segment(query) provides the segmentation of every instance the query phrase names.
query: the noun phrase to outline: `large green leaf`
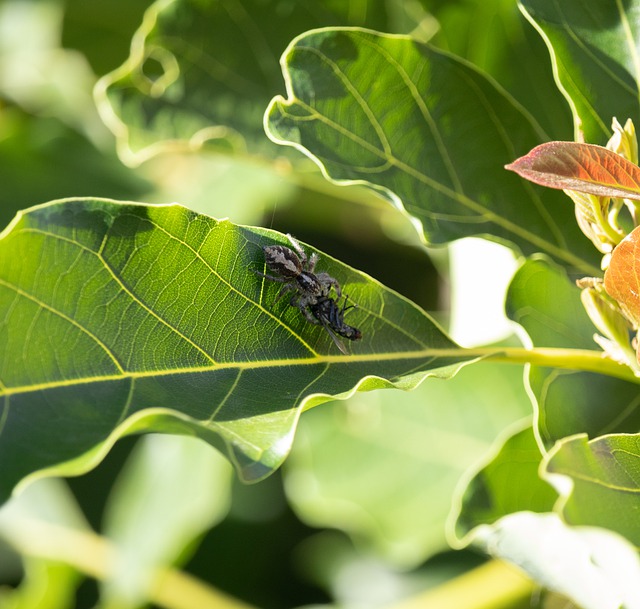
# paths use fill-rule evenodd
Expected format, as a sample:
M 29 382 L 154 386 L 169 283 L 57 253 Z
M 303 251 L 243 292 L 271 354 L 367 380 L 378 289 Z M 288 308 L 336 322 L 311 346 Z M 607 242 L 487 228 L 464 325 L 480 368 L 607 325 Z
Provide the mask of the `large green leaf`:
M 522 0 L 522 6 L 532 22 L 540 31 L 548 46 L 560 86 L 571 104 L 577 138 L 592 143 L 605 144 L 610 136 L 612 118 L 617 117 L 622 124 L 628 118 L 636 119 L 640 110 L 637 59 L 637 50 L 639 35 L 636 13 L 640 8 L 638 0 L 615 2 L 608 0 L 592 0 L 587 5 L 581 0 L 550 2 L 546 0 Z
M 640 433 L 603 436 L 590 441 L 584 435 L 566 439 L 558 443 L 550 453 L 545 466 L 548 479 L 564 496 L 562 507 L 564 517 L 568 523 L 604 527 L 623 535 L 636 546 L 640 548 L 640 520 L 637 513 L 640 502 Z
M 515 244 L 525 252 L 545 252 L 568 265 L 586 270 L 594 254 L 573 219 L 572 205 L 558 193 L 545 192 L 543 199 L 537 190 L 504 171 L 503 166 L 545 139 L 539 128 L 503 90 L 467 63 L 407 37 L 387 35 L 356 29 L 326 29 L 308 33 L 294 40 L 282 58 L 288 98 L 276 97 L 269 106 L 265 118 L 267 132 L 274 141 L 298 148 L 315 160 L 329 178 L 341 182 L 362 182 L 373 187 L 416 220 L 427 242 L 437 244 L 472 235 L 486 235 Z
M 452 2 L 448 0 L 422 0 L 438 21 L 439 27 L 429 42 L 440 48 L 469 61 L 490 75 L 515 97 L 521 105 L 529 110 L 555 141 L 571 139 L 572 125 L 570 110 L 555 82 L 550 68 L 547 48 L 538 34 L 528 23 L 514 0 L 466 0 L 462 2 Z
M 635 383 L 593 373 L 531 366 L 529 373 L 529 382 L 536 401 L 536 426 L 542 442 L 549 447 L 557 440 L 578 433 L 586 433 L 591 437 L 614 432 L 636 432 L 640 427 L 639 386 Z M 507 297 L 507 311 L 510 317 L 524 328 L 535 347 L 551 347 L 573 349 L 598 349 L 592 337 L 596 330 L 585 311 L 580 298 L 580 291 L 568 278 L 562 269 L 542 259 L 532 259 L 525 262 L 513 278 Z
M 85 471 L 99 460 L 113 441 L 126 432 L 155 431 L 197 435 L 227 451 L 246 479 L 259 479 L 278 467 L 288 453 L 299 412 L 335 396 L 345 396 L 354 391 L 395 386 L 410 389 L 427 374 L 449 376 L 468 358 L 422 310 L 370 278 L 324 256 L 317 268 L 336 276 L 357 308 L 349 313 L 349 322 L 362 330 L 363 337 L 347 356 L 340 353 L 325 330 L 310 323 L 283 299 L 275 303 L 280 284 L 260 279 L 254 271 L 264 268 L 263 244 L 288 243 L 285 237 L 269 230 L 241 227 L 194 213 L 178 205 L 152 206 L 97 200 L 69 200 L 36 207 L 18 215 L 0 238 L 0 372 L 2 401 L 0 447 L 0 495 L 5 499 L 18 480 L 43 468 L 66 473 Z
M 235 0 L 158 0 L 149 9 L 140 28 L 133 39 L 130 56 L 124 64 L 103 78 L 96 87 L 96 97 L 102 117 L 118 139 L 120 155 L 128 162 L 135 163 L 177 141 L 194 148 L 208 141 L 215 141 L 242 151 L 247 143 L 252 151 L 265 150 L 269 143 L 262 129 L 262 113 L 280 82 L 278 58 L 290 40 L 302 31 L 326 25 L 365 25 L 369 27 L 382 27 L 387 21 L 387 11 L 384 4 L 370 0 L 358 0 L 344 4 L 326 0 L 246 0 L 240 3 Z
M 454 489 L 462 474 L 486 452 L 497 435 L 507 426 L 531 411 L 522 383 L 522 373 L 519 368 L 486 362 L 464 368 L 448 383 L 424 383 L 412 392 L 393 395 L 392 402 L 386 393 L 376 392 L 355 395 L 346 402 L 317 409 L 302 417 L 293 450 L 284 470 L 287 493 L 300 517 L 311 525 L 344 529 L 359 545 L 373 548 L 374 552 L 403 567 L 419 564 L 430 556 L 447 549 L 444 526 Z

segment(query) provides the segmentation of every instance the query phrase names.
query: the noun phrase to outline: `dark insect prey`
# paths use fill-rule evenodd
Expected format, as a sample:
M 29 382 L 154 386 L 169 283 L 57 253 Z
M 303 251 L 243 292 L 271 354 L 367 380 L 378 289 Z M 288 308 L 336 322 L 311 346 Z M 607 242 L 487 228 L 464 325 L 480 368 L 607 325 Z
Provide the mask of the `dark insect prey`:
M 360 330 L 345 323 L 344 320 L 344 313 L 350 309 L 355 308 L 355 305 L 347 306 L 347 296 L 345 296 L 343 305 L 341 308 L 336 301 L 329 297 L 320 297 L 317 302 L 309 306 L 310 311 L 317 321 L 312 322 L 323 326 L 327 331 L 336 345 L 344 354 L 349 354 L 341 342 L 336 335 L 337 334 L 350 340 L 358 340 L 362 338 L 362 334 Z
M 358 329 L 344 323 L 344 313 L 356 305 L 346 306 L 347 297 L 342 308 L 331 296 L 331 289 L 334 289 L 338 299 L 343 295 L 338 281 L 325 272 L 315 273 L 315 266 L 320 258 L 314 253 L 308 258 L 302 246 L 290 235 L 286 235 L 295 250 L 279 245 L 263 246 L 266 266 L 273 275 L 255 271 L 259 276 L 284 284 L 277 297 L 276 302 L 288 292 L 293 292 L 289 302 L 291 306 L 297 307 L 310 323 L 323 326 L 343 353 L 347 354 L 347 350 L 336 335 L 352 340 L 359 340 L 362 335 Z

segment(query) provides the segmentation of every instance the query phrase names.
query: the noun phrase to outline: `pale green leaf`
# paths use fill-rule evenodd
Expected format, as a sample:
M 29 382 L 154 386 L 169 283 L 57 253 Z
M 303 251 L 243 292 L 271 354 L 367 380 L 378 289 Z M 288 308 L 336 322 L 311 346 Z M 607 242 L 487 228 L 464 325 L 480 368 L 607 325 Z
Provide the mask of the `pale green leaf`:
M 73 496 L 63 481 L 55 479 L 39 480 L 31 485 L 0 508 L 0 540 L 6 541 L 18 552 L 23 551 L 33 533 L 33 523 L 47 523 L 56 527 L 62 527 L 74 530 L 86 531 L 89 527 Z M 22 555 L 24 578 L 14 590 L 9 587 L 0 588 L 0 606 L 4 609 L 70 609 L 75 606 L 76 590 L 82 578 L 74 568 L 62 562 L 28 555 Z M 6 555 L 1 555 L 0 559 L 5 567 Z
M 447 549 L 444 526 L 455 487 L 463 473 L 489 449 L 493 440 L 504 428 L 531 411 L 524 391 L 521 369 L 497 364 L 479 363 L 464 368 L 448 383 L 424 383 L 414 391 L 392 396 L 379 392 L 355 395 L 346 402 L 317 409 L 302 418 L 293 451 L 284 471 L 287 494 L 300 517 L 310 525 L 344 529 L 363 547 L 372 548 L 375 553 L 404 567 L 417 565 L 430 556 Z
M 160 151 L 179 148 L 196 149 L 207 143 L 216 144 L 223 149 L 272 151 L 262 129 L 262 113 L 280 82 L 278 58 L 290 40 L 302 31 L 326 25 L 363 25 L 382 28 L 387 21 L 385 4 L 365 0 L 337 3 L 330 0 L 244 0 L 240 3 L 235 0 L 157 0 L 150 7 L 132 41 L 131 53 L 126 62 L 97 82 L 95 96 L 102 118 L 117 137 L 119 153 L 126 163 L 136 164 Z
M 474 472 L 470 472 L 468 483 L 462 487 L 463 491 L 458 500 L 454 503 L 449 524 L 449 542 L 458 547 L 468 544 L 481 526 L 493 524 L 503 517 L 518 511 L 546 512 L 552 509 L 557 496 L 552 487 L 540 479 L 538 472 L 542 457 L 531 427 L 528 423 L 520 423 L 497 445 L 495 454 L 488 456 Z
M 634 548 L 623 538 L 607 530 L 589 527 L 571 527 L 562 522 L 556 514 L 537 514 L 529 512 L 520 512 L 504 517 L 492 526 L 485 525 L 477 533 L 475 542 L 491 554 L 515 564 L 544 587 L 564 595 L 583 609 L 640 609 L 640 589 L 637 584 L 640 579 L 640 560 Z

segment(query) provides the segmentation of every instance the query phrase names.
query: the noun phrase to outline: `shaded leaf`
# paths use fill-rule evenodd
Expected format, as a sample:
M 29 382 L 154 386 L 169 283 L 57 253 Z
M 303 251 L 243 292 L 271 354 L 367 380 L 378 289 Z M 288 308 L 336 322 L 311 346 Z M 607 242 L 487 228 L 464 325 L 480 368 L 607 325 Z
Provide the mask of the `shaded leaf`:
M 281 285 L 258 278 L 255 271 L 264 268 L 263 244 L 288 243 L 285 237 L 268 230 L 243 227 L 201 216 L 178 205 L 152 206 L 97 200 L 69 200 L 40 206 L 19 214 L 0 240 L 0 370 L 2 406 L 0 417 L 0 495 L 5 498 L 20 479 L 46 467 L 50 472 L 78 473 L 93 466 L 121 434 L 148 431 L 197 435 L 227 452 L 246 480 L 260 479 L 279 466 L 288 453 L 299 412 L 335 397 L 345 397 L 354 391 L 388 387 L 412 388 L 426 375 L 449 376 L 468 358 L 421 309 L 369 278 L 323 255 L 317 269 L 337 277 L 357 308 L 349 313 L 349 323 L 361 329 L 364 338 L 352 346 L 352 356 L 342 356 L 324 329 L 307 322 L 298 310 L 276 297 Z
M 525 156 L 506 166 L 506 168 L 533 182 L 550 188 L 574 190 L 603 197 L 624 197 L 632 199 L 640 199 L 640 168 L 620 155 L 601 146 L 571 142 L 549 142 L 538 146 Z
M 586 436 L 571 437 L 559 442 L 549 454 L 545 469 L 548 479 L 564 497 L 562 511 L 567 523 L 605 527 L 622 535 L 636 546 L 640 548 L 640 520 L 637 513 L 640 502 L 640 434 L 619 434 L 600 437 L 589 441 Z
M 583 609 L 638 609 L 640 605 L 640 596 L 637 584 L 640 579 L 640 561 L 634 548 L 623 538 L 603 529 L 567 526 L 556 514 L 538 514 L 527 512 L 520 512 L 504 517 L 493 526 L 480 527 L 475 542 L 494 556 L 502 558 L 518 566 L 544 587 L 564 595 Z
M 636 327 L 640 326 L 640 297 L 639 290 L 640 276 L 638 272 L 638 260 L 640 256 L 639 244 L 640 236 L 640 227 L 637 227 L 622 240 L 614 250 L 611 256 L 610 262 L 604 277 L 604 285 L 608 294 L 616 300 L 628 318 Z
M 382 3 L 365 0 L 345 4 L 321 0 L 249 0 L 239 3 L 235 0 L 157 0 L 149 9 L 140 28 L 132 40 L 131 54 L 124 64 L 100 80 L 95 90 L 98 106 L 104 121 L 118 138 L 119 152 L 125 163 L 136 164 L 163 149 L 176 147 L 198 148 L 206 142 L 216 142 L 224 149 L 245 150 L 245 144 L 253 151 L 271 150 L 262 128 L 262 114 L 273 92 L 280 84 L 278 58 L 290 40 L 302 31 L 326 25 L 364 25 L 381 28 L 386 22 L 386 9 Z
M 393 400 L 381 392 L 354 395 L 349 401 L 316 409 L 302 417 L 293 450 L 284 470 L 287 494 L 298 515 L 310 525 L 342 529 L 351 535 L 360 548 L 364 545 L 391 562 L 404 568 L 417 565 L 430 556 L 447 549 L 444 525 L 455 486 L 464 471 L 486 452 L 500 431 L 529 412 L 530 406 L 522 384 L 521 369 L 483 362 L 463 369 L 448 383 L 424 383 L 412 392 L 393 395 Z
M 122 165 L 114 154 L 106 156 L 86 139 L 57 119 L 48 117 L 34 117 L 14 107 L 0 109 L 0 178 L 2 185 L 0 189 L 0 224 L 3 229 L 19 210 L 40 202 L 74 195 L 78 192 L 90 192 L 95 196 L 108 196 L 126 199 L 141 197 L 151 186 Z
M 594 254 L 574 222 L 572 207 L 548 192 L 543 201 L 529 185 L 504 172 L 503 165 L 540 142 L 545 137 L 508 95 L 468 64 L 410 38 L 357 30 L 323 30 L 308 33 L 294 40 L 282 58 L 288 98 L 276 97 L 266 110 L 266 131 L 275 142 L 296 147 L 313 159 L 331 179 L 344 183 L 361 182 L 374 188 L 418 222 L 425 241 L 438 245 L 465 236 L 487 235 L 514 243 L 525 252 L 545 251 L 567 264 L 586 269 Z
M 558 440 L 577 433 L 586 433 L 591 437 L 614 432 L 634 432 L 640 427 L 639 386 L 634 383 L 594 373 L 531 366 L 529 370 L 529 382 L 536 401 L 536 424 L 541 440 L 549 448 Z M 550 347 L 574 349 L 597 349 L 593 337 L 595 330 L 582 305 L 580 291 L 568 278 L 561 268 L 542 259 L 532 259 L 526 261 L 514 276 L 507 297 L 507 314 L 524 328 L 535 347 Z
M 608 0 L 592 0 L 587 8 L 582 0 L 571 0 L 560 2 L 549 2 L 545 0 L 524 0 L 520 3 L 526 14 L 542 34 L 549 51 L 562 91 L 568 99 L 574 118 L 576 139 L 604 144 L 610 136 L 609 126 L 613 117 L 623 120 L 638 116 L 640 110 L 638 94 L 637 58 L 638 24 L 635 15 L 639 7 L 638 1 L 612 2 Z
M 459 501 L 455 503 L 452 511 L 449 530 L 449 540 L 455 546 L 466 545 L 473 536 L 476 528 L 482 525 L 493 524 L 503 517 L 519 511 L 546 512 L 551 511 L 557 495 L 551 487 L 538 476 L 542 456 L 530 425 L 519 424 L 503 442 L 496 454 L 490 456 L 470 479 Z

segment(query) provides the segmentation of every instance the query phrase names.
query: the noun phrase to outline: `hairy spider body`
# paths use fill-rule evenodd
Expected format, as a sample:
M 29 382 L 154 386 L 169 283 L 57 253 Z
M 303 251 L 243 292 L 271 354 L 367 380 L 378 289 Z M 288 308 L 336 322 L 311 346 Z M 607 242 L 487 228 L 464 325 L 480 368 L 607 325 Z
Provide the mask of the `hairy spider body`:
M 295 292 L 291 298 L 290 304 L 297 307 L 304 313 L 309 305 L 314 304 L 318 298 L 329 296 L 332 286 L 340 298 L 341 290 L 339 283 L 327 273 L 314 273 L 315 266 L 319 258 L 315 252 L 308 258 L 303 248 L 291 235 L 286 235 L 296 251 L 281 245 L 264 246 L 263 250 L 267 267 L 273 274 L 257 272 L 257 274 L 270 280 L 284 284 L 276 299 L 277 300 L 290 291 Z
M 337 339 L 336 334 L 352 340 L 361 338 L 360 331 L 344 323 L 344 312 L 352 307 L 346 307 L 346 298 L 342 309 L 331 296 L 332 287 L 339 299 L 342 295 L 341 287 L 337 280 L 325 272 L 315 273 L 315 267 L 319 259 L 315 252 L 308 258 L 302 246 L 290 235 L 286 235 L 294 249 L 280 245 L 263 246 L 263 251 L 266 265 L 270 273 L 255 272 L 260 276 L 283 285 L 277 296 L 276 301 L 289 292 L 294 292 L 289 301 L 290 305 L 298 308 L 310 323 L 323 326 L 343 353 L 348 353 L 341 342 Z

